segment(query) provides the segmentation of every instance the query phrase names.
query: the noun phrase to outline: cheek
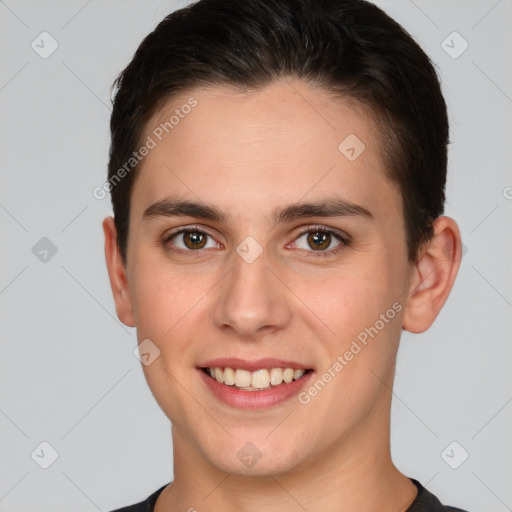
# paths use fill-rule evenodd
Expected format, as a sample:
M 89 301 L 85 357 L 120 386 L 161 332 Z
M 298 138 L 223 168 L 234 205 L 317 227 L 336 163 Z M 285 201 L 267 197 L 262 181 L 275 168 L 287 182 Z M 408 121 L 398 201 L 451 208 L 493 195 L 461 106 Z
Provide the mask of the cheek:
M 292 287 L 304 304 L 308 308 L 321 320 L 335 332 L 335 338 L 342 341 L 357 335 L 359 331 L 372 324 L 397 300 L 394 281 L 391 277 L 393 274 L 384 261 L 368 261 L 363 264 L 355 264 L 345 265 L 341 262 L 340 267 L 329 272 L 305 277 L 294 277 L 295 281 Z
M 187 281 L 174 271 L 173 273 L 147 258 L 139 258 L 130 289 L 131 293 L 133 310 L 137 328 L 138 336 L 141 340 L 147 338 L 164 341 L 174 327 L 187 313 L 193 305 L 195 294 L 198 293 L 197 286 L 187 286 Z
M 133 286 L 133 309 L 136 322 L 138 343 L 148 339 L 160 350 L 152 363 L 142 367 L 146 380 L 157 403 L 169 415 L 178 410 L 182 416 L 187 409 L 183 399 L 183 390 L 179 382 L 183 382 L 190 378 L 191 367 L 192 363 L 187 348 L 190 342 L 191 334 L 196 332 L 198 324 L 198 316 L 204 315 L 200 308 L 202 304 L 199 300 L 203 294 L 195 282 L 191 285 L 190 278 L 186 279 L 175 271 L 173 273 L 154 264 L 145 265 L 140 264 Z
M 392 280 L 380 268 L 380 273 L 333 279 L 331 285 L 335 291 L 328 297 L 323 297 L 322 317 L 335 333 L 324 340 L 327 354 L 324 371 L 336 374 L 335 383 L 325 396 L 326 400 L 338 405 L 340 393 L 344 398 L 340 411 L 340 415 L 365 414 L 383 390 L 382 382 L 388 382 L 392 375 L 401 331 L 401 317 L 403 309 L 394 290 Z
M 343 357 L 343 375 L 355 384 L 360 393 L 368 386 L 369 367 L 378 375 L 387 375 L 392 368 L 401 332 L 401 317 L 403 309 L 398 291 L 401 285 L 386 258 L 376 258 L 370 261 L 370 256 L 364 265 L 354 265 L 331 273 L 329 277 L 306 282 L 298 280 L 296 284 L 299 296 L 304 298 L 304 302 L 321 320 L 318 326 L 327 325 L 330 329 L 322 329 L 326 334 L 320 337 L 326 353 L 326 368 L 333 364 L 339 356 Z M 339 379 L 340 385 L 344 379 Z

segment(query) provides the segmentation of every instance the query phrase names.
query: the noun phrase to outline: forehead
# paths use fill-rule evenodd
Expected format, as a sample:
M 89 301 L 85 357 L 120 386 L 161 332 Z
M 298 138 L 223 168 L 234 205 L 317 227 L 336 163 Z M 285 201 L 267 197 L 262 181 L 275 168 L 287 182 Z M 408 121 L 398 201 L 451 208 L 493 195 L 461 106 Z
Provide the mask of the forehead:
M 298 80 L 283 80 L 256 91 L 242 92 L 226 86 L 192 89 L 169 99 L 147 123 L 142 138 L 143 142 L 152 139 L 154 146 L 139 166 L 134 200 L 142 207 L 165 197 L 165 191 L 174 195 L 178 192 L 191 199 L 201 199 L 241 214 L 242 205 L 249 216 L 258 210 L 273 210 L 284 202 L 295 202 L 301 198 L 312 199 L 336 193 L 350 201 L 371 204 L 373 209 L 398 212 L 399 194 L 388 181 L 380 152 L 378 131 L 367 111 L 347 99 L 336 98 L 322 90 L 316 89 Z

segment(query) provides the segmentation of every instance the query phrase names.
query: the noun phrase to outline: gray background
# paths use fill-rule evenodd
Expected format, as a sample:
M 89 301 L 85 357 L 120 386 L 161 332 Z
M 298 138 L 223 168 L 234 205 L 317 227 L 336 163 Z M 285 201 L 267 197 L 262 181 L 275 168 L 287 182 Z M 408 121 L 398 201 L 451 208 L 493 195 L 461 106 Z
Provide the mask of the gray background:
M 0 511 L 104 511 L 138 501 L 172 479 L 172 448 L 169 422 L 155 403 L 133 351 L 136 346 L 135 331 L 120 324 L 116 317 L 104 263 L 101 221 L 110 211 L 109 198 L 95 200 L 91 191 L 105 181 L 109 138 L 109 87 L 116 74 L 126 65 L 143 37 L 169 12 L 186 4 L 175 2 L 26 1 L 0 0 L 0 78 L 1 168 L 0 209 L 2 258 L 0 278 L 1 336 L 0 367 Z M 512 510 L 511 461 L 512 386 L 511 301 L 511 199 L 512 49 L 512 1 L 395 1 L 377 2 L 412 33 L 439 67 L 451 121 L 451 141 L 446 213 L 458 220 L 466 250 L 452 295 L 432 328 L 422 335 L 404 334 L 399 356 L 392 414 L 392 452 L 399 469 L 418 479 L 444 501 L 477 512 Z M 45 60 L 31 48 L 32 40 L 48 50 L 52 41 L 38 37 L 45 30 L 58 42 L 58 49 Z M 39 466 L 52 461 L 48 442 L 59 456 L 46 470 Z M 470 46 L 456 59 L 465 42 L 453 33 L 457 31 Z M 58 250 L 51 253 L 46 236 Z M 466 450 L 470 456 L 461 464 Z

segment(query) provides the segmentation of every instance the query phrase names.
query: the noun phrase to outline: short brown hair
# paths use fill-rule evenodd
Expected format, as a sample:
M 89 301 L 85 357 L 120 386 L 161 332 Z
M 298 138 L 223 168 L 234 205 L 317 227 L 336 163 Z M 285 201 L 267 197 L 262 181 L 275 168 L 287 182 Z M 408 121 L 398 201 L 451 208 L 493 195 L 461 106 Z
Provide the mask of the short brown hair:
M 409 261 L 416 261 L 419 247 L 433 237 L 432 222 L 444 212 L 447 163 L 448 125 L 446 106 L 435 70 L 428 56 L 402 27 L 376 6 L 363 0 L 201 0 L 167 16 L 141 43 L 130 63 L 114 81 L 116 91 L 111 118 L 111 142 L 108 172 L 119 248 L 125 263 L 129 224 L 130 199 L 137 167 L 114 184 L 112 180 L 140 145 L 142 133 L 149 118 L 173 95 L 201 85 L 232 85 L 242 90 L 262 88 L 281 77 L 297 77 L 328 91 L 358 101 L 373 113 L 380 129 L 380 142 L 389 179 L 398 185 L 402 201 Z

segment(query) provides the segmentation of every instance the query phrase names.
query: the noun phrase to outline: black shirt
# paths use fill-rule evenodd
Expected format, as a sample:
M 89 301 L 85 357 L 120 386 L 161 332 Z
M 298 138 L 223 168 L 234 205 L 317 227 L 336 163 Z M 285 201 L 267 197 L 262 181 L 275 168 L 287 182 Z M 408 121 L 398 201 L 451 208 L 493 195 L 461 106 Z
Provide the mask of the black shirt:
M 411 479 L 417 488 L 418 489 L 418 493 L 415 499 L 406 512 L 466 512 L 461 509 L 442 505 L 438 499 L 421 485 L 418 481 Z M 145 500 L 136 504 L 111 511 L 112 512 L 154 512 L 154 508 L 158 497 L 165 487 L 170 484 L 166 484 L 158 489 Z

